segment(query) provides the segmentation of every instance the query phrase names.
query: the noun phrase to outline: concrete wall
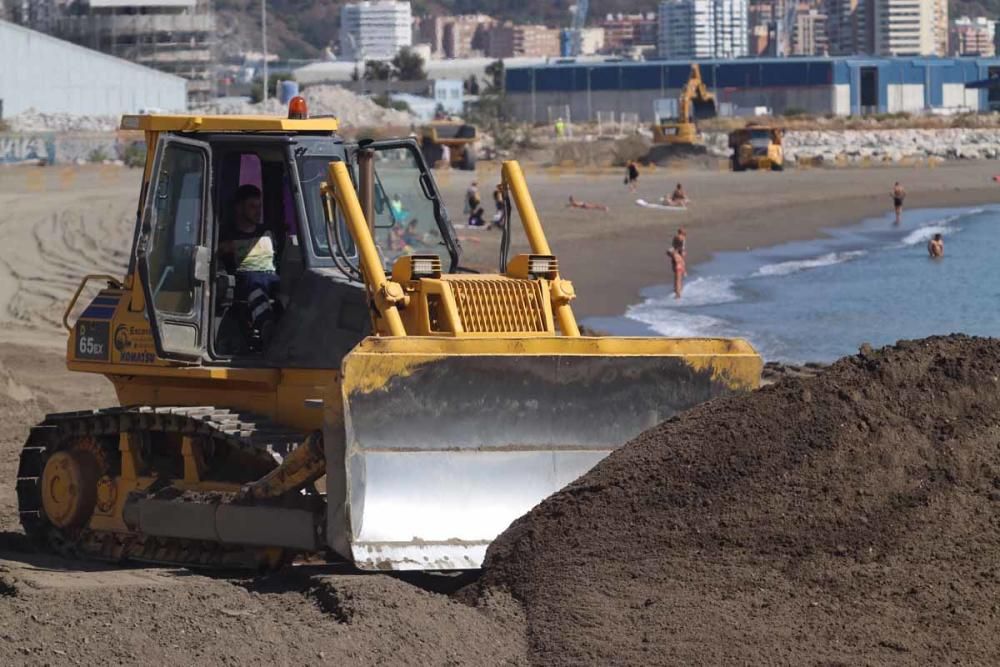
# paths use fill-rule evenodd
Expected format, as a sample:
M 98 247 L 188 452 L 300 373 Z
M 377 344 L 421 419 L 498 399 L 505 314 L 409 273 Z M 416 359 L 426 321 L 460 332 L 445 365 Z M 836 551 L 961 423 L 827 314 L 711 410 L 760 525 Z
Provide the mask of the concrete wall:
M 140 133 L 61 133 L 41 132 L 39 133 L 0 133 L 0 165 L 25 163 L 62 164 L 86 163 L 99 156 L 109 160 L 122 160 L 125 156 L 125 151 L 131 144 L 143 141 Z
M 153 108 L 168 111 L 186 110 L 186 83 L 183 79 L 93 51 L 7 22 L 0 21 L 0 99 L 3 103 L 3 116 L 12 116 L 31 108 L 47 113 L 68 113 L 82 115 L 115 115 Z

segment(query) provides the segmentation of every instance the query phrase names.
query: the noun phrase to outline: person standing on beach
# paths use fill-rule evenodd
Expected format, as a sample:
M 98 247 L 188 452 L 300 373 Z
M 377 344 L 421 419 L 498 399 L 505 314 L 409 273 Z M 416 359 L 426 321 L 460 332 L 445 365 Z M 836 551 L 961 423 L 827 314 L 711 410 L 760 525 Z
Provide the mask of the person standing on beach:
M 674 278 L 674 285 L 675 299 L 680 299 L 683 287 L 683 279 L 686 274 L 686 265 L 684 257 L 681 253 L 672 246 L 666 253 L 671 259 Z
M 938 233 L 928 242 L 927 248 L 930 258 L 935 259 L 943 258 L 944 251 L 944 247 L 942 234 Z
M 899 182 L 895 182 L 892 192 L 895 214 L 895 225 L 899 225 L 901 222 L 901 217 L 904 199 L 906 194 L 905 190 Z
M 497 184 L 493 192 L 493 199 L 495 207 L 495 212 L 490 227 L 502 228 L 505 223 L 505 202 L 502 188 L 502 184 Z
M 672 247 L 675 251 L 679 252 L 682 258 L 686 260 L 686 232 L 684 228 L 680 226 L 672 240 Z
M 639 172 L 637 164 L 634 160 L 629 160 L 626 165 L 625 183 L 628 187 L 630 192 L 636 192 L 639 175 Z

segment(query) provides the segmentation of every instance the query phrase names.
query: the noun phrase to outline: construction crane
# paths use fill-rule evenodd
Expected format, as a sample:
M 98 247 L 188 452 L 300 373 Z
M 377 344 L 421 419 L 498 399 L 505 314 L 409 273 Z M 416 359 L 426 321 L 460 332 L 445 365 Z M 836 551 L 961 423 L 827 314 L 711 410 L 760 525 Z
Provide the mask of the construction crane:
M 572 17 L 570 27 L 562 31 L 560 43 L 561 49 L 561 55 L 564 57 L 571 57 L 580 56 L 582 49 L 582 34 L 589 9 L 589 0 L 578 0 L 577 5 L 569 7 Z

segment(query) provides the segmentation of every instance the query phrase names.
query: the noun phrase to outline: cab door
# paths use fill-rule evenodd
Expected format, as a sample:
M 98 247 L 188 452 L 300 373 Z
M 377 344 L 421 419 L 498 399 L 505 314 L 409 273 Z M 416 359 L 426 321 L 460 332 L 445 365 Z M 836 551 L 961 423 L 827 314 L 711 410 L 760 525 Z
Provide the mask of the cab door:
M 136 257 L 145 296 L 147 313 L 158 354 L 164 358 L 190 360 L 201 358 L 205 349 L 211 252 L 209 246 L 212 237 L 211 186 L 211 151 L 207 143 L 174 136 L 163 136 L 158 143 L 154 171 L 137 246 Z

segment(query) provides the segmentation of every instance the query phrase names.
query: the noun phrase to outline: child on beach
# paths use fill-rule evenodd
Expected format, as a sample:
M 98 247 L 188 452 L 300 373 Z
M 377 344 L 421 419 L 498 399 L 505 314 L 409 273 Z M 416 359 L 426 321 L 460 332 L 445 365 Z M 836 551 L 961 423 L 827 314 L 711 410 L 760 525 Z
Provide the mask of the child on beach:
M 686 274 L 686 265 L 684 257 L 681 253 L 672 246 L 666 253 L 671 259 L 674 278 L 674 285 L 675 299 L 680 299 L 683 287 L 683 279 Z

